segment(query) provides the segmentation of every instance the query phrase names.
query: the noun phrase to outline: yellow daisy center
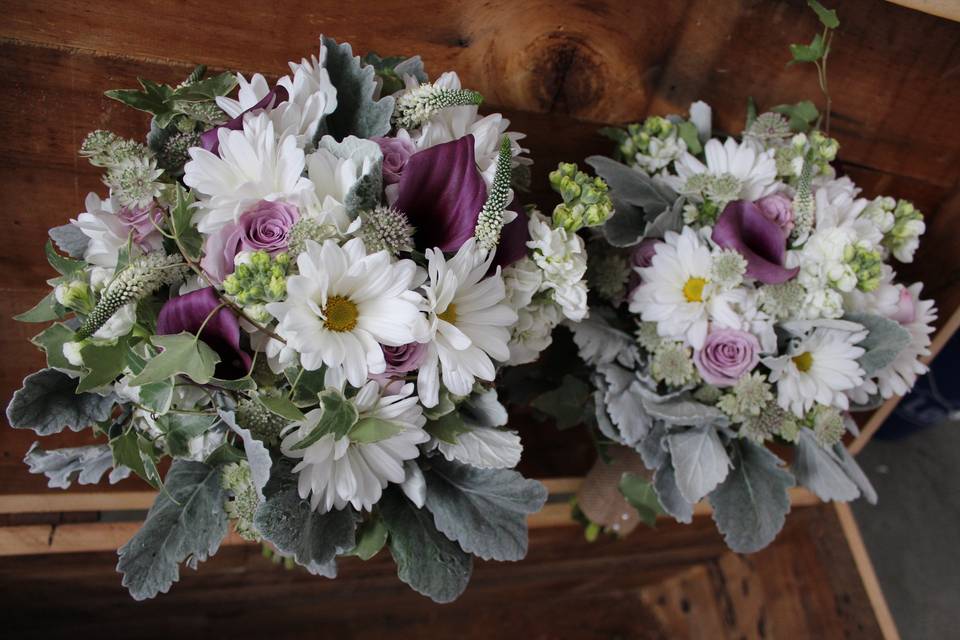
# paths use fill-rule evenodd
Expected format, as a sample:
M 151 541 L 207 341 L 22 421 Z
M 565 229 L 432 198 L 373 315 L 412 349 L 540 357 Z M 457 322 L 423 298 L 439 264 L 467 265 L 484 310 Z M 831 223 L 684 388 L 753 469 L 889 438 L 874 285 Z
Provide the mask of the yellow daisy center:
M 806 372 L 812 367 L 813 361 L 813 356 L 809 352 L 805 352 L 792 358 L 793 361 L 799 371 Z
M 455 324 L 457 320 L 457 310 L 456 305 L 451 303 L 448 306 L 444 312 L 438 314 L 438 318 L 447 322 L 451 324 Z
M 703 302 L 703 292 L 704 288 L 707 283 L 707 279 L 696 277 L 690 277 L 683 286 L 683 294 L 688 302 Z
M 324 325 L 329 330 L 339 332 L 344 332 L 353 330 L 357 326 L 358 312 L 357 306 L 348 298 L 336 295 L 328 298 L 327 303 L 323 310 L 325 317 Z

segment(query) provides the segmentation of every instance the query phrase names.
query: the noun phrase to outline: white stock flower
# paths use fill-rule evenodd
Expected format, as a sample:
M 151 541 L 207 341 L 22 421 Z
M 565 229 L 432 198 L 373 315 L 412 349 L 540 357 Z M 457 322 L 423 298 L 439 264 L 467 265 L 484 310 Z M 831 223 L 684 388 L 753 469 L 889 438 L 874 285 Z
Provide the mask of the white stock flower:
M 533 212 L 530 217 L 528 227 L 531 239 L 526 244 L 533 252 L 533 260 L 543 272 L 543 283 L 540 290 L 551 290 L 555 300 L 560 306 L 565 316 L 572 321 L 581 321 L 587 314 L 587 289 L 585 279 L 587 261 L 583 238 L 562 228 L 553 228 L 546 217 L 538 212 Z
M 559 307 L 553 302 L 547 301 L 543 303 L 529 305 L 518 310 L 518 319 L 511 331 L 511 337 L 508 347 L 511 355 L 505 364 L 512 365 L 519 365 L 535 361 L 541 352 L 547 348 L 552 342 L 552 332 L 562 319 Z
M 529 256 L 528 255 L 502 270 L 506 293 L 505 302 L 514 309 L 518 310 L 531 304 L 533 297 L 541 288 L 543 281 L 543 272 Z

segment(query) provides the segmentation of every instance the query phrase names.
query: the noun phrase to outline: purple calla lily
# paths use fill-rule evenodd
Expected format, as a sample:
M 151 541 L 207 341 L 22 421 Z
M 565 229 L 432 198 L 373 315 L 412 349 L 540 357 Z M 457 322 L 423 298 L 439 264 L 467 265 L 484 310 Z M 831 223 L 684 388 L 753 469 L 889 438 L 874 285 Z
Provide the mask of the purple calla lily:
M 755 203 L 747 201 L 734 201 L 727 205 L 717 220 L 712 233 L 712 240 L 721 247 L 731 249 L 740 253 L 747 261 L 746 275 L 766 284 L 777 284 L 785 282 L 796 276 L 800 268 L 789 269 L 783 266 L 786 253 L 786 241 L 781 227 L 775 222 L 767 217 Z
M 446 252 L 456 251 L 473 235 L 479 213 L 485 201 L 487 190 L 483 179 L 476 166 L 474 152 L 474 136 L 468 135 L 457 140 L 428 148 L 411 156 L 407 162 L 400 178 L 398 197 L 394 207 L 405 213 L 417 230 L 415 238 L 417 248 L 422 250 L 435 247 Z
M 221 361 L 216 366 L 215 376 L 224 379 L 236 379 L 244 377 L 250 369 L 252 357 L 240 348 L 240 328 L 237 318 L 232 311 L 225 307 L 213 312 L 221 303 L 212 286 L 172 298 L 165 303 L 158 316 L 156 334 L 161 335 L 177 334 L 185 331 L 195 334 L 203 328 L 199 338 L 220 356 Z
M 283 86 L 276 86 L 268 92 L 266 96 L 250 108 L 230 120 L 224 125 L 216 126 L 200 135 L 200 147 L 217 155 L 219 148 L 219 137 L 218 133 L 220 129 L 237 130 L 242 130 L 244 116 L 254 111 L 264 109 L 271 109 L 277 104 L 288 100 L 288 92 Z
M 497 266 L 505 268 L 526 256 L 528 251 L 527 243 L 530 239 L 528 224 L 528 216 L 521 211 L 514 220 L 503 227 L 491 269 L 495 269 Z

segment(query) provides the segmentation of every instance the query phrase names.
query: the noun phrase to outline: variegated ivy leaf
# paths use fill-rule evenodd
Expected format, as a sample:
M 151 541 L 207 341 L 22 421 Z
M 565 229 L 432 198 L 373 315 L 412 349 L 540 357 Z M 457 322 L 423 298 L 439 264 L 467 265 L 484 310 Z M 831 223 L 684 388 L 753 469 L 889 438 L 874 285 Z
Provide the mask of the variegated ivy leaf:
M 15 428 L 28 428 L 43 436 L 59 432 L 66 428 L 77 431 L 108 419 L 116 400 L 112 393 L 103 396 L 93 393 L 76 393 L 78 380 L 53 369 L 44 369 L 26 377 L 21 388 L 16 392 L 7 408 L 6 414 L 10 425 Z

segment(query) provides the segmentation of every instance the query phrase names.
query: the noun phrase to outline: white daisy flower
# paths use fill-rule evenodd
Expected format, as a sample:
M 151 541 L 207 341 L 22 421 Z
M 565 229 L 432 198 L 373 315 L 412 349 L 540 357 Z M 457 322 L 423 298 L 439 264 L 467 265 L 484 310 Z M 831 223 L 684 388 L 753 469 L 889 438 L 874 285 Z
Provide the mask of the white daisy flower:
M 302 176 L 305 164 L 304 151 L 298 147 L 295 135 L 285 135 L 278 140 L 274 133 L 274 124 L 266 113 L 245 115 L 242 131 L 232 131 L 222 127 L 218 132 L 219 156 L 196 146 L 189 150 L 191 160 L 185 164 L 184 183 L 201 194 L 196 219 L 199 232 L 212 233 L 227 224 L 238 220 L 240 215 L 259 200 L 284 200 L 298 206 L 314 187 L 309 180 Z
M 697 350 L 702 346 L 708 332 L 709 310 L 708 306 L 714 291 L 710 278 L 712 263 L 711 251 L 690 227 L 685 227 L 681 234 L 667 231 L 663 243 L 658 245 L 650 267 L 636 269 L 642 278 L 642 284 L 636 288 L 631 296 L 629 311 L 640 315 L 643 321 L 656 323 L 659 335 L 675 340 L 684 340 Z
M 504 302 L 506 291 L 499 267 L 493 275 L 486 278 L 493 256 L 482 259 L 474 240 L 470 239 L 446 262 L 441 250 L 427 249 L 429 283 L 424 286 L 431 338 L 418 375 L 418 389 L 422 403 L 429 408 L 438 404 L 440 380 L 453 395 L 469 395 L 476 379 L 492 381 L 496 375 L 492 359 L 506 361 L 509 357 L 510 328 L 517 320 L 517 313 Z
M 383 373 L 386 365 L 380 345 L 399 346 L 422 339 L 425 333 L 424 318 L 418 309 L 423 299 L 413 290 L 418 267 L 410 260 L 391 261 L 390 254 L 384 250 L 367 256 L 362 239 L 352 239 L 342 247 L 331 239 L 320 245 L 308 239 L 306 251 L 297 257 L 298 274 L 287 279 L 288 296 L 284 302 L 267 304 L 267 310 L 278 319 L 277 334 L 285 339 L 289 348 L 299 353 L 302 367 L 313 371 L 324 365 L 332 369 L 341 369 L 351 385 L 359 388 L 370 374 Z
M 320 408 L 307 412 L 305 421 L 294 426 L 281 442 L 281 451 L 285 456 L 302 459 L 292 470 L 298 474 L 298 491 L 301 498 L 310 500 L 312 508 L 322 513 L 335 509 L 340 510 L 350 503 L 356 510 L 370 510 L 379 500 L 387 483 L 403 483 L 406 476 L 404 462 L 418 457 L 420 444 L 430 439 L 423 427 L 426 421 L 422 414 L 422 409 L 413 393 L 414 385 L 395 383 L 383 389 L 375 381 L 367 381 L 349 401 L 357 408 L 358 419 L 373 418 L 385 421 L 403 430 L 377 442 L 354 442 L 348 435 L 337 439 L 330 432 L 302 450 L 293 448 L 310 434 L 319 422 L 324 410 Z
M 849 331 L 820 327 L 796 344 L 789 354 L 765 359 L 761 362 L 771 370 L 769 380 L 776 385 L 778 405 L 802 418 L 816 403 L 846 410 L 849 404 L 846 392 L 857 387 L 863 382 L 864 372 L 857 360 L 865 353 L 862 347 L 857 346 L 867 335 L 866 331 Z
M 717 139 L 710 139 L 704 146 L 706 165 L 689 153 L 683 154 L 674 164 L 677 176 L 666 176 L 665 182 L 677 191 L 681 191 L 689 178 L 701 174 L 709 174 L 713 176 L 735 179 L 739 185 L 739 190 L 736 198 L 754 201 L 777 190 L 777 173 L 773 150 L 760 151 L 747 143 L 738 143 L 734 138 L 728 138 L 723 144 Z
M 587 316 L 587 288 L 585 278 L 587 267 L 587 257 L 582 238 L 575 233 L 571 233 L 562 228 L 553 228 L 546 217 L 538 212 L 532 212 L 528 222 L 528 228 L 531 238 L 526 245 L 531 249 L 534 262 L 543 272 L 543 282 L 540 290 L 551 290 L 555 301 L 559 304 L 565 316 L 576 323 Z

